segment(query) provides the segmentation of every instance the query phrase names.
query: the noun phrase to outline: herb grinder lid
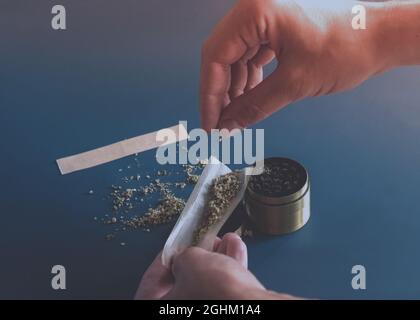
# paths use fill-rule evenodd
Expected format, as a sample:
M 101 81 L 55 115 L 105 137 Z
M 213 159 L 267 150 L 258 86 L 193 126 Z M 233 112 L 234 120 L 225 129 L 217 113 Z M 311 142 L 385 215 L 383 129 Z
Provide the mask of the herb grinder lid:
M 307 191 L 309 183 L 309 178 L 307 172 L 303 166 L 294 160 L 280 157 L 273 157 L 264 160 L 264 166 L 262 174 L 251 176 L 247 188 L 247 196 L 267 204 L 278 205 L 295 201 L 302 197 Z

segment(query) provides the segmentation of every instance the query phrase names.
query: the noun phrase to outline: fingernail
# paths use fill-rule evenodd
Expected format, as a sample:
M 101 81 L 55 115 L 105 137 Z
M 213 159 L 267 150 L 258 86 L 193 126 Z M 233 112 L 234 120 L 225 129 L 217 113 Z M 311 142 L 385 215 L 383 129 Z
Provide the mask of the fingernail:
M 235 232 L 233 233 L 233 237 L 237 239 L 237 240 L 241 240 L 242 242 L 242 238 Z
M 230 131 L 234 129 L 241 129 L 241 127 L 237 122 L 232 119 L 224 119 L 226 120 L 222 120 L 219 126 L 219 129 L 226 129 Z
M 233 240 L 233 239 L 237 239 L 242 240 L 240 236 L 237 233 L 233 232 L 228 232 L 230 233 L 225 234 L 224 238 L 227 237 L 228 237 Z

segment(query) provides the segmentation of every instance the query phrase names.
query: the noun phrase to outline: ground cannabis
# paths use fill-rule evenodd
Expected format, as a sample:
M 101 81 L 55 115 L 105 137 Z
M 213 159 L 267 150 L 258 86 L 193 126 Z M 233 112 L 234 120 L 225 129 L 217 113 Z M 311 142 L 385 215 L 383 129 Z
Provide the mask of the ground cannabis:
M 112 240 L 116 238 L 116 233 L 132 229 L 139 229 L 147 232 L 151 231 L 150 227 L 171 222 L 179 216 L 185 205 L 185 200 L 181 197 L 176 195 L 177 191 L 185 188 L 189 185 L 197 183 L 201 171 L 207 162 L 201 162 L 196 165 L 184 165 L 173 171 L 162 169 L 149 172 L 138 173 L 121 177 L 122 182 L 134 187 L 128 188 L 121 185 L 112 185 L 109 193 L 105 200 L 110 200 L 112 215 L 106 214 L 102 219 L 94 218 L 95 221 L 101 221 L 104 225 L 109 225 L 114 227 L 113 233 L 107 234 L 105 240 Z M 171 175 L 179 181 L 168 180 L 170 175 Z M 89 190 L 87 195 L 93 195 L 93 190 Z M 144 204 L 150 206 L 144 210 Z M 154 197 L 156 193 L 160 196 L 158 198 Z M 121 173 L 124 169 L 118 169 Z M 139 162 L 136 167 L 140 167 Z M 132 166 L 127 166 L 128 170 Z
M 197 245 L 206 233 L 214 224 L 218 222 L 225 212 L 234 197 L 238 194 L 240 187 L 240 182 L 239 173 L 235 172 L 231 172 L 215 179 L 212 183 L 209 190 L 209 199 L 206 210 L 207 210 L 198 228 L 194 233 L 193 240 L 193 245 Z
M 110 240 L 114 239 L 115 237 L 115 235 L 113 234 L 107 234 L 105 237 L 105 239 L 109 241 Z
M 133 217 L 124 222 L 124 225 L 133 228 L 145 227 L 167 223 L 178 217 L 182 211 L 185 205 L 185 201 L 177 197 L 170 193 L 168 193 L 160 200 L 157 206 L 153 208 L 149 208 L 147 212 L 144 215 Z M 145 231 L 151 231 L 146 229 Z
M 273 162 L 267 161 L 264 164 L 263 174 L 258 175 L 254 175 L 250 178 L 249 187 L 254 192 L 268 196 L 277 197 L 292 194 L 300 189 L 306 180 L 306 173 L 303 167 L 290 160 L 284 159 L 285 160 Z
M 190 184 L 195 184 L 198 182 L 199 176 L 196 174 L 194 174 L 196 167 L 196 166 L 188 164 L 184 164 L 186 165 L 183 165 L 184 171 L 186 174 L 186 182 Z M 200 162 L 199 161 L 199 166 L 203 166 L 204 165 Z

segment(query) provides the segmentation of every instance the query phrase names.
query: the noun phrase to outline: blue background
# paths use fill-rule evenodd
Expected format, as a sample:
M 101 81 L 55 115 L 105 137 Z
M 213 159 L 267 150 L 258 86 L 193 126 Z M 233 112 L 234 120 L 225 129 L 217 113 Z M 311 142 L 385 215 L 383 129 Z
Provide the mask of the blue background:
M 56 1 L 1 0 L 0 5 L 0 185 L 0 298 L 131 298 L 143 272 L 163 245 L 172 225 L 160 227 L 149 233 L 139 231 L 125 234 L 116 241 L 105 241 L 106 228 L 93 220 L 94 216 L 102 216 L 109 211 L 109 204 L 101 199 L 111 184 L 118 182 L 123 174 L 117 171 L 133 162 L 132 157 L 88 170 L 64 176 L 59 174 L 55 159 L 176 124 L 180 120 L 188 120 L 190 128 L 198 126 L 197 97 L 200 46 L 217 20 L 223 15 L 233 2 L 224 0 L 210 1 L 180 0 L 60 1 L 67 9 L 67 31 L 52 31 L 50 10 Z M 265 129 L 266 156 L 286 156 L 294 158 L 306 166 L 312 179 L 312 219 L 301 231 L 288 236 L 248 240 L 251 271 L 270 289 L 308 297 L 327 298 L 420 298 L 420 253 L 417 246 L 420 241 L 419 165 L 420 109 L 420 68 L 404 68 L 374 78 L 351 92 L 304 101 L 288 107 L 256 126 Z M 50 286 L 51 266 L 61 264 L 67 268 L 67 291 L 53 291 Z M 351 287 L 351 267 L 358 263 L 367 268 L 367 291 L 354 291 Z M 148 170 L 156 169 L 152 151 L 140 155 L 139 159 Z M 96 190 L 93 196 L 85 195 L 90 188 Z M 119 241 L 126 241 L 128 246 L 120 247 Z

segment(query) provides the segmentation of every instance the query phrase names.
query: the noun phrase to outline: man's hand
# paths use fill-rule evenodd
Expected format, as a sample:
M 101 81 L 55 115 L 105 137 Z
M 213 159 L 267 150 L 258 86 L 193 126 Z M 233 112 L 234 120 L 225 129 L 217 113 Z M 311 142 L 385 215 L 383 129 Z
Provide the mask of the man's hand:
M 355 87 L 371 76 L 399 65 L 420 63 L 420 47 L 418 39 L 420 31 L 420 13 L 418 1 L 402 1 L 401 5 L 392 1 L 381 4 L 349 0 L 331 1 L 289 0 L 240 0 L 236 5 L 219 23 L 203 46 L 200 85 L 200 110 L 202 127 L 207 130 L 215 128 L 225 129 L 243 128 L 263 119 L 286 105 L 304 98 L 334 93 Z M 367 10 L 367 30 L 353 30 L 352 25 L 352 8 L 358 4 L 363 4 Z M 277 69 L 263 81 L 263 67 L 274 59 L 278 60 Z
M 135 299 L 290 299 L 294 297 L 267 291 L 261 283 L 247 269 L 247 247 L 237 234 L 228 233 L 221 239 L 217 239 L 214 246 L 214 252 L 209 252 L 196 247 L 190 248 L 174 258 L 171 270 L 161 265 L 161 255 L 160 253 L 142 277 Z

